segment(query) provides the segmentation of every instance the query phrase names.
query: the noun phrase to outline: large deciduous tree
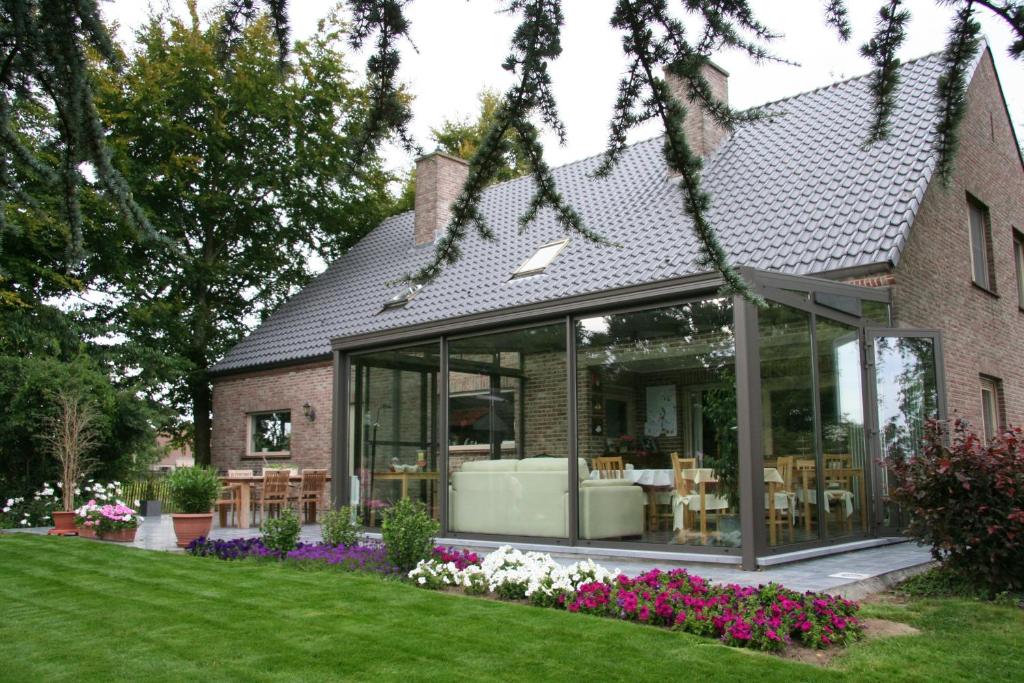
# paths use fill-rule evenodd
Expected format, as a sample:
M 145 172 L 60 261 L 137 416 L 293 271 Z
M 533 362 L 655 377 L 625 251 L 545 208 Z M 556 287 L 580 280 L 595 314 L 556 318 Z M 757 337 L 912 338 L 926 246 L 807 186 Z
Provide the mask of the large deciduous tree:
M 128 243 L 125 256 L 111 266 L 109 319 L 128 340 L 126 362 L 139 367 L 147 384 L 163 387 L 165 400 L 193 418 L 195 456 L 199 463 L 209 462 L 211 397 L 209 367 L 255 323 L 311 277 L 313 257 L 333 258 L 379 221 L 392 201 L 386 189 L 388 179 L 375 156 L 365 156 L 357 174 L 345 173 L 366 116 L 367 92 L 352 85 L 340 52 L 341 26 L 333 19 L 324 21 L 314 39 L 295 46 L 294 65 L 279 63 L 278 45 L 268 19 L 250 21 L 232 42 L 226 58 L 219 25 L 202 26 L 193 7 L 190 20 L 154 16 L 138 34 L 138 47 L 121 76 L 112 73 L 98 90 L 97 102 L 111 129 L 110 145 L 165 246 Z

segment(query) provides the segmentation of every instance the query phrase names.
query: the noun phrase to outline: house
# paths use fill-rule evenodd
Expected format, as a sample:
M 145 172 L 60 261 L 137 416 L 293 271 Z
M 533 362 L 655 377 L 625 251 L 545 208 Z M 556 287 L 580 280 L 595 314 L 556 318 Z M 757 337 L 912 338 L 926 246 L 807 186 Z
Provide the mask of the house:
M 960 415 L 990 437 L 1000 426 L 1024 420 L 1024 165 L 988 47 L 974 59 L 955 173 L 947 187 L 936 176 L 932 139 L 941 56 L 931 55 L 902 65 L 890 139 L 866 146 L 871 104 L 865 76 L 765 105 L 770 116 L 725 133 L 698 110 L 688 117 L 690 140 L 705 159 L 704 183 L 714 199 L 711 218 L 730 256 L 767 303 L 765 307 L 719 294 L 720 277 L 703 271 L 676 184 L 662 162 L 660 137 L 632 145 L 609 178 L 592 178 L 600 158 L 586 159 L 555 170 L 560 189 L 590 225 L 618 245 L 599 245 L 565 234 L 545 212 L 520 236 L 517 222 L 533 191 L 529 177 L 489 187 L 481 206 L 496 239 L 467 238 L 462 259 L 418 291 L 388 284 L 428 261 L 467 171 L 465 162 L 435 152 L 418 161 L 415 211 L 388 218 L 229 352 L 214 368 L 212 460 L 217 468 L 254 467 L 280 459 L 300 467 L 331 466 L 336 501 L 351 501 L 371 528 L 380 525 L 380 510 L 404 496 L 426 503 L 448 538 L 527 542 L 738 563 L 745 568 L 889 541 L 902 528 L 885 462 L 915 449 L 927 418 Z M 706 73 L 721 96 L 728 97 L 728 74 L 713 66 Z
M 162 454 L 161 458 L 148 468 L 153 471 L 164 472 L 180 467 L 194 466 L 194 458 L 188 443 L 175 443 L 170 436 L 163 434 L 157 434 L 156 443 Z

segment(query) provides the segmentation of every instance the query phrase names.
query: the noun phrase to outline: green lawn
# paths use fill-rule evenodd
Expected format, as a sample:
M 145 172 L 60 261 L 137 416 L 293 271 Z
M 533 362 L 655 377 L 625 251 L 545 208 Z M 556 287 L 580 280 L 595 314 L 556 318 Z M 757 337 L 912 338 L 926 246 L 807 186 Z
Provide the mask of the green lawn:
M 235 563 L 138 550 L 83 540 L 0 534 L 0 681 L 226 680 L 610 680 L 797 681 L 832 680 L 1009 681 L 1017 677 L 1024 657 L 1024 612 L 1018 608 L 952 600 L 923 600 L 904 605 L 871 605 L 867 615 L 905 621 L 923 630 L 921 635 L 857 643 L 827 669 L 722 646 L 713 641 L 659 629 L 519 605 L 431 592 L 370 576 L 301 570 L 265 564 Z

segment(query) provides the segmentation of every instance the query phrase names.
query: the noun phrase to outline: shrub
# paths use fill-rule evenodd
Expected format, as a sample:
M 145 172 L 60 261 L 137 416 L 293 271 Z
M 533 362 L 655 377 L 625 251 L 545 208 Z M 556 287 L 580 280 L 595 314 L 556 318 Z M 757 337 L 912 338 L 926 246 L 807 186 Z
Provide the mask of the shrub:
M 951 441 L 947 447 L 944 431 L 938 422 L 928 425 L 923 449 L 920 454 L 893 465 L 897 483 L 891 495 L 910 515 L 907 533 L 931 547 L 933 556 L 953 571 L 982 584 L 991 592 L 1024 589 L 1024 435 L 1020 428 L 1007 430 L 985 445 L 965 421 L 956 420 Z
M 323 543 L 330 546 L 342 546 L 347 547 L 356 545 L 360 542 L 359 521 L 351 508 L 346 506 L 339 509 L 326 511 L 321 516 L 321 523 Z
M 434 539 L 439 529 L 439 524 L 429 515 L 424 506 L 408 499 L 404 499 L 384 511 L 381 530 L 389 561 L 403 571 L 409 571 L 421 561 L 430 558 L 434 547 Z
M 204 514 L 210 512 L 217 498 L 221 485 L 219 478 L 213 470 L 203 467 L 184 467 L 173 470 L 168 477 L 168 489 L 172 503 L 179 512 L 185 514 Z
M 285 507 L 277 518 L 267 518 L 261 526 L 261 539 L 264 546 L 269 550 L 282 554 L 288 553 L 296 548 L 301 529 L 299 517 L 293 509 Z

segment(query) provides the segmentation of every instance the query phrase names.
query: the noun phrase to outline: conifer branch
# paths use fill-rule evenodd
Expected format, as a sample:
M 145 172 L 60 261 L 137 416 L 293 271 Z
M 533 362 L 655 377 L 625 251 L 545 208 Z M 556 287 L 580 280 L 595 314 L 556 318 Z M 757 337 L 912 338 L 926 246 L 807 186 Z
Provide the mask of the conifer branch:
M 910 17 L 910 12 L 902 7 L 902 0 L 890 0 L 880 9 L 874 36 L 860 48 L 861 54 L 873 62 L 875 69 L 869 80 L 869 87 L 872 94 L 874 119 L 866 143 L 870 144 L 885 139 L 889 134 L 892 114 L 895 107 L 895 92 L 899 82 L 899 74 L 900 60 L 896 56 L 896 52 L 906 39 L 905 26 Z
M 845 0 L 826 0 L 825 15 L 826 23 L 835 29 L 841 41 L 845 42 L 849 40 L 852 34 L 852 28 L 849 21 L 848 12 Z
M 959 127 L 966 109 L 967 70 L 979 47 L 981 26 L 974 18 L 973 2 L 968 1 L 955 15 L 943 56 L 944 69 L 938 80 L 937 95 L 940 109 L 939 117 L 934 134 L 934 142 L 937 153 L 937 172 L 944 184 L 948 184 L 953 170 L 953 163 L 959 143 Z

